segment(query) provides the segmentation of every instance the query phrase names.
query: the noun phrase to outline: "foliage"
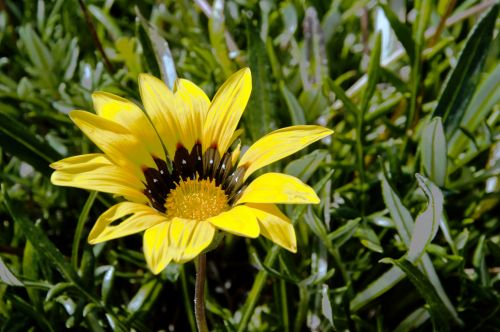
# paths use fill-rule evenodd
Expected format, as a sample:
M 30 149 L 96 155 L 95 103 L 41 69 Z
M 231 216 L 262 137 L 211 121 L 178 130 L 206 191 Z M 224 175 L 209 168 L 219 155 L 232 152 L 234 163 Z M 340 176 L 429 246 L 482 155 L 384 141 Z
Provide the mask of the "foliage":
M 202 86 L 209 95 L 236 69 L 249 65 L 253 76 L 253 93 L 243 120 L 243 146 L 280 126 L 319 123 L 335 130 L 334 136 L 275 166 L 308 182 L 320 193 L 321 205 L 312 207 L 285 207 L 297 230 L 298 254 L 290 254 L 264 240 L 245 240 L 227 235 L 219 247 L 208 254 L 207 304 L 209 324 L 216 331 L 393 330 L 498 330 L 500 325 L 500 227 L 498 210 L 500 166 L 500 76 L 498 20 L 498 4 L 494 1 L 315 1 L 222 0 L 140 1 L 134 7 L 129 1 L 0 0 L 0 159 L 2 190 L 0 198 L 0 326 L 2 331 L 81 329 L 95 331 L 194 330 L 192 302 L 195 264 L 171 265 L 156 278 L 146 269 L 139 235 L 90 247 L 85 240 L 92 223 L 115 199 L 110 196 L 51 186 L 49 163 L 60 158 L 92 151 L 96 148 L 73 125 L 66 114 L 73 109 L 92 110 L 90 93 L 101 89 L 139 101 L 136 77 L 141 72 L 150 72 L 171 84 L 177 76 L 187 78 Z

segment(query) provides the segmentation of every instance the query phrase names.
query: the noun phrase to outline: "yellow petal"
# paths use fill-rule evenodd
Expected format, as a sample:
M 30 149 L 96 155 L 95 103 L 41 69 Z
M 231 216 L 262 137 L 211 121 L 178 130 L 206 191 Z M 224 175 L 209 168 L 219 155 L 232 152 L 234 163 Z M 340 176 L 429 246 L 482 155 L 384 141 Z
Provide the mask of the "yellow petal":
M 104 192 L 124 196 L 132 200 L 139 202 L 145 202 L 147 199 L 143 192 L 144 186 L 141 181 L 125 168 L 116 166 L 104 154 L 87 154 L 66 158 L 49 165 L 56 170 L 51 177 L 52 183 L 56 185 L 73 187 Z
M 211 244 L 215 233 L 215 229 L 209 222 L 174 218 L 173 220 L 159 224 L 147 230 L 144 235 L 144 254 L 149 267 L 154 274 L 160 273 L 168 264 L 172 260 L 178 263 L 184 263 L 196 257 Z
M 223 155 L 231 143 L 231 139 L 246 106 L 251 92 L 252 84 L 251 74 L 249 68 L 244 68 L 235 73 L 223 84 L 214 97 L 209 109 L 204 127 L 203 148 L 203 152 L 211 146 L 217 145 L 220 155 Z
M 89 235 L 88 241 L 90 244 L 94 244 L 125 236 L 140 232 L 161 223 L 166 222 L 166 217 L 154 209 L 143 204 L 128 202 L 121 202 L 111 207 L 100 216 L 96 222 Z M 116 225 L 111 225 L 116 221 L 126 216 L 129 216 L 127 218 Z
M 144 145 L 139 142 L 137 137 L 128 130 L 119 124 L 88 112 L 82 111 L 71 111 L 70 116 L 74 123 L 118 166 L 125 167 L 133 170 L 138 177 L 142 176 L 141 166 L 156 167 L 154 162 Z
M 249 203 L 245 205 L 250 208 L 258 220 L 260 228 L 260 234 L 277 244 L 294 253 L 297 252 L 296 235 L 292 223 L 274 204 L 259 204 Z
M 203 126 L 210 103 L 209 99 L 203 91 L 193 83 L 188 80 L 182 79 L 177 79 L 175 87 L 175 96 L 177 108 L 177 112 L 180 125 L 180 139 L 184 147 L 189 151 L 190 151 L 195 143 L 202 141 Z
M 139 74 L 139 86 L 141 98 L 146 111 L 148 115 L 155 127 L 166 148 L 170 158 L 174 158 L 177 143 L 179 143 L 179 123 L 176 110 L 175 99 L 173 92 L 160 80 L 148 74 Z
M 304 148 L 310 144 L 327 136 L 333 134 L 332 130 L 320 126 L 306 125 L 301 126 L 294 126 L 280 129 L 270 133 L 260 139 L 251 146 L 242 157 L 238 165 L 247 167 L 245 175 L 245 179 L 255 171 L 271 163 L 288 156 Z
M 271 203 L 294 204 L 300 204 L 309 203 L 316 204 L 320 202 L 318 197 L 312 188 L 305 184 L 297 178 L 289 175 L 278 173 L 267 173 L 260 176 L 250 183 L 248 187 L 244 191 L 242 195 L 236 204 L 247 203 Z
M 208 219 L 207 221 L 218 228 L 225 231 L 239 236 L 243 236 L 253 238 L 257 237 L 259 234 L 259 226 L 256 218 L 251 209 L 243 205 L 241 206 L 237 206 L 228 211 L 222 213 L 214 217 Z
M 149 152 L 159 158 L 165 160 L 165 154 L 160 140 L 152 125 L 142 110 L 135 104 L 121 97 L 105 92 L 94 92 L 92 96 L 94 107 L 98 115 L 109 120 L 114 121 L 120 124 L 141 140 L 143 144 L 147 146 Z

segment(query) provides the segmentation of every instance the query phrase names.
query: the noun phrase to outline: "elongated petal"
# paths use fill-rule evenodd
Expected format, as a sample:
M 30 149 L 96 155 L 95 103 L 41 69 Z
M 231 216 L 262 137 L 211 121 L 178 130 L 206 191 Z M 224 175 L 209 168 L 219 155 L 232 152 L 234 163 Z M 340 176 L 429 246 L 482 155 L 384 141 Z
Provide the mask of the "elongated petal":
M 121 97 L 105 92 L 97 92 L 92 94 L 92 97 L 95 109 L 98 115 L 109 120 L 114 121 L 120 124 L 141 140 L 144 145 L 147 146 L 149 152 L 155 156 L 164 160 L 165 158 L 165 154 L 160 140 L 153 127 L 143 111 L 135 104 Z
M 231 143 L 231 139 L 246 106 L 251 92 L 252 85 L 251 74 L 249 68 L 244 68 L 235 73 L 223 84 L 214 97 L 209 109 L 204 127 L 203 152 L 211 146 L 217 145 L 220 155 L 223 155 Z
M 147 230 L 144 235 L 144 253 L 149 267 L 153 273 L 158 274 L 172 261 L 182 263 L 189 261 L 197 256 L 211 244 L 215 233 L 215 229 L 209 222 L 174 218 L 173 220 L 159 224 Z
M 296 237 L 292 222 L 273 204 L 261 204 L 249 203 L 245 205 L 250 208 L 258 220 L 260 228 L 260 234 L 277 244 L 290 251 L 295 253 L 297 250 Z
M 161 223 L 166 222 L 166 217 L 154 209 L 143 204 L 128 202 L 122 202 L 113 206 L 106 211 L 99 217 L 91 231 L 88 240 L 90 244 L 94 244 L 140 232 Z M 117 225 L 113 225 L 114 222 L 127 216 L 129 216 Z
M 249 203 L 271 203 L 294 204 L 300 204 L 309 203 L 316 204 L 320 202 L 320 201 L 313 189 L 305 184 L 297 178 L 289 175 L 278 173 L 267 173 L 260 176 L 250 183 L 248 187 L 244 191 L 242 195 L 236 204 Z
M 147 199 L 143 192 L 144 186 L 141 181 L 125 168 L 116 166 L 104 154 L 89 154 L 66 158 L 49 165 L 56 170 L 51 177 L 52 183 L 56 185 L 73 187 L 104 192 L 124 196 L 131 200 L 144 203 Z
M 305 125 L 301 126 L 295 126 L 279 129 L 261 138 L 250 147 L 242 157 L 238 165 L 247 167 L 245 175 L 245 179 L 255 171 L 267 165 L 292 154 L 304 148 L 310 144 L 332 134 L 334 132 L 321 126 Z
M 241 206 L 237 206 L 228 211 L 222 213 L 214 217 L 208 219 L 207 221 L 218 228 L 225 231 L 236 235 L 254 238 L 258 236 L 260 232 L 258 223 L 255 215 L 253 214 L 251 209 L 243 205 Z
M 137 176 L 142 176 L 141 166 L 154 167 L 155 165 L 153 159 L 146 149 L 130 131 L 119 124 L 88 112 L 82 111 L 71 111 L 70 116 L 73 121 L 112 161 L 119 166 L 133 169 Z
M 203 127 L 210 103 L 209 99 L 203 91 L 197 86 L 188 80 L 182 79 L 177 79 L 175 87 L 175 96 L 177 108 L 177 113 L 179 117 L 180 129 L 180 139 L 187 150 L 190 151 L 196 142 L 202 142 Z
M 173 160 L 177 144 L 180 143 L 179 135 L 180 127 L 177 114 L 175 98 L 173 92 L 160 80 L 148 74 L 139 74 L 139 86 L 141 98 L 146 111 L 157 131 L 163 143 L 166 148 L 170 158 Z

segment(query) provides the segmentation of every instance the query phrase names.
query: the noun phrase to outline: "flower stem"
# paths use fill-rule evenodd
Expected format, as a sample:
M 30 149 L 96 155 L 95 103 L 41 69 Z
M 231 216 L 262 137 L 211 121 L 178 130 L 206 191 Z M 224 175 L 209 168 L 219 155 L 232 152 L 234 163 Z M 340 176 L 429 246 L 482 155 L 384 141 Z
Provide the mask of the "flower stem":
M 200 254 L 198 257 L 198 268 L 196 273 L 195 294 L 194 305 L 195 303 L 195 315 L 197 327 L 199 332 L 208 332 L 208 328 L 206 320 L 205 312 L 204 289 L 205 282 L 206 276 L 206 254 Z

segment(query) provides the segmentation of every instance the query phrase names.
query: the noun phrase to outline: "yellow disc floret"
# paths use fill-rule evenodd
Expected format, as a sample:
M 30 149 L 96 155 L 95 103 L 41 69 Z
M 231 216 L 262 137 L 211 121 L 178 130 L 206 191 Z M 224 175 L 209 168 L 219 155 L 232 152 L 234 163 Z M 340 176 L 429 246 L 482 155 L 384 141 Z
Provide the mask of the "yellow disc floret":
M 175 217 L 196 220 L 204 220 L 217 215 L 224 211 L 228 208 L 227 197 L 225 193 L 220 186 L 216 186 L 215 180 L 210 180 L 189 179 L 182 180 L 177 184 L 176 188 L 171 191 L 166 198 L 165 205 L 167 217 L 170 219 Z

